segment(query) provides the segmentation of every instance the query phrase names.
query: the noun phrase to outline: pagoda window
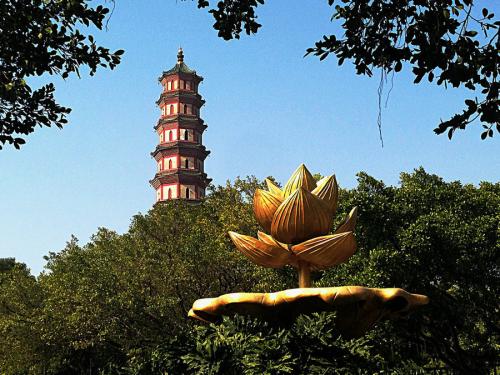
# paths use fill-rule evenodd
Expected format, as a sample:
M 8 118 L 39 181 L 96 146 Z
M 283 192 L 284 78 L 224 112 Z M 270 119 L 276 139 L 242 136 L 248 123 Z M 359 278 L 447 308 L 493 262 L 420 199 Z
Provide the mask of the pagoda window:
M 188 169 L 189 167 L 189 159 L 186 158 L 185 161 L 185 168 Z
M 170 113 L 168 114 L 173 115 L 174 113 L 174 106 L 172 103 L 169 107 L 169 111 Z
M 178 80 L 175 80 L 174 83 L 174 89 L 177 89 L 178 87 Z
M 189 132 L 190 131 L 186 130 L 184 132 L 184 140 L 189 140 Z
M 163 132 L 160 134 L 160 142 L 163 142 L 164 137 Z
M 185 195 L 187 199 L 190 199 L 190 192 L 189 187 L 186 187 L 185 191 Z
M 168 81 L 167 86 L 167 88 L 170 92 L 172 89 L 172 81 Z
M 168 190 L 168 199 L 172 199 L 172 190 L 170 187 Z
M 173 169 L 172 168 L 172 159 L 169 159 L 168 166 L 169 170 Z
M 186 104 L 184 104 L 184 114 L 187 114 L 188 112 L 188 105 Z
M 191 90 L 191 82 L 190 81 L 186 81 L 186 90 Z
M 172 141 L 173 139 L 173 132 L 171 131 L 169 131 L 169 141 Z

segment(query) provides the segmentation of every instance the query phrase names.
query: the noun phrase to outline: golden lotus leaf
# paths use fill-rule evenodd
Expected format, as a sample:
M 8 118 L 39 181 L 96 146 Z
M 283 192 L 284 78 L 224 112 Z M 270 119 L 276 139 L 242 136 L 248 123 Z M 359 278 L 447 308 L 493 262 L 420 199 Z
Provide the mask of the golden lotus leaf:
M 256 189 L 254 196 L 254 202 L 253 206 L 254 210 L 254 214 L 258 222 L 266 231 L 270 232 L 273 218 L 276 211 L 280 205 L 282 203 L 283 199 L 269 192 L 260 189 Z
M 289 196 L 294 193 L 297 189 L 302 188 L 310 192 L 316 187 L 316 183 L 313 176 L 311 174 L 307 169 L 304 164 L 301 164 L 295 171 L 290 178 L 283 189 L 285 198 Z
M 409 293 L 402 289 L 396 288 L 379 289 L 356 286 L 342 286 L 344 287 L 308 288 L 291 289 L 273 293 L 235 293 L 227 294 L 214 298 L 206 298 L 195 301 L 188 315 L 193 318 L 207 322 L 217 322 L 221 320 L 221 316 L 239 314 L 258 317 L 270 321 L 281 323 L 293 321 L 299 314 L 309 314 L 324 311 L 337 311 L 336 325 L 339 332 L 348 337 L 358 337 L 372 327 L 377 321 L 404 317 L 419 307 L 426 305 L 429 301 L 427 296 Z
M 254 263 L 264 267 L 275 268 L 279 268 L 289 264 L 289 257 L 292 255 L 277 244 L 271 244 L 254 238 L 250 236 L 241 235 L 234 232 L 229 232 L 230 237 L 237 248 Z
M 331 218 L 329 210 L 321 200 L 302 187 L 299 187 L 294 193 L 287 198 L 283 202 L 278 208 L 273 217 L 271 228 L 271 235 L 279 241 L 289 244 L 294 244 L 299 243 L 312 237 L 327 234 L 330 228 Z
M 318 237 L 306 241 L 297 245 L 292 246 L 292 251 L 298 258 L 311 264 L 316 269 L 326 269 L 344 262 L 356 252 L 356 242 L 352 232 L 345 232 L 342 233 Z
M 325 177 L 319 181 L 316 188 L 312 192 L 312 193 L 325 202 L 330 209 L 333 217 L 336 213 L 338 202 L 338 187 L 335 175 Z

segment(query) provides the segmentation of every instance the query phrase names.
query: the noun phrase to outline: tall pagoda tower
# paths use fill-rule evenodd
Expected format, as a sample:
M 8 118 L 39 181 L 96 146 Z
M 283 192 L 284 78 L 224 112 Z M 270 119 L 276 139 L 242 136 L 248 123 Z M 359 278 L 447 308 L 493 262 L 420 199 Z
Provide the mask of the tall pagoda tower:
M 198 93 L 199 83 L 204 79 L 185 64 L 182 48 L 180 48 L 177 55 L 177 63 L 172 69 L 163 72 L 159 79 L 163 89 L 157 104 L 162 112 L 155 129 L 160 142 L 151 154 L 157 162 L 157 173 L 150 182 L 156 192 L 156 202 L 174 199 L 183 199 L 196 202 L 202 199 L 205 195 L 205 190 L 210 181 L 204 171 L 204 162 L 210 151 L 206 150 L 202 140 L 202 135 L 207 126 L 200 117 L 200 110 L 205 102 Z

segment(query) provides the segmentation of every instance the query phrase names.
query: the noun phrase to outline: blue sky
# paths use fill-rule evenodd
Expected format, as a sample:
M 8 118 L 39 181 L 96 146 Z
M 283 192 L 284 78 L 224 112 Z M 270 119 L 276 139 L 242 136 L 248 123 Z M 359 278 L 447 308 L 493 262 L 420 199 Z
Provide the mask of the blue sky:
M 216 185 L 239 176 L 254 175 L 261 178 L 271 174 L 283 182 L 302 161 L 313 173 L 336 174 L 341 187 L 355 187 L 357 172 L 364 171 L 389 184 L 397 184 L 400 172 L 410 171 L 420 166 L 449 180 L 477 184 L 482 181 L 500 181 L 500 136 L 481 142 L 479 124 L 457 133 L 451 142 L 444 136 L 436 136 L 432 131 L 436 124 L 462 108 L 466 92 L 423 84 L 414 86 L 407 67 L 395 78 L 388 104 L 382 113 L 384 148 L 380 144 L 376 123 L 379 75 L 371 79 L 355 75 L 348 63 L 339 68 L 334 57 L 320 63 L 315 57 L 303 57 L 305 50 L 324 34 L 335 31 L 335 26 L 330 22 L 331 10 L 324 1 L 269 2 L 257 12 L 263 26 L 257 35 L 229 43 L 217 38 L 210 15 L 196 8 L 196 3 L 169 0 L 147 1 L 119 0 L 110 22 L 108 32 L 94 32 L 99 44 L 125 51 L 122 64 L 115 71 L 101 70 L 94 76 L 55 81 L 59 103 L 73 108 L 68 126 L 62 130 L 47 128 L 34 132 L 20 151 L 8 148 L 0 151 L 0 257 L 12 256 L 26 263 L 36 275 L 43 269 L 43 254 L 62 249 L 72 233 L 84 244 L 100 226 L 125 232 L 133 215 L 151 208 L 155 195 L 148 182 L 155 173 L 155 164 L 150 155 L 157 141 L 153 128 L 159 114 L 155 104 L 160 92 L 157 76 L 175 64 L 178 45 L 184 48 L 186 63 L 205 78 L 199 90 L 207 102 L 201 113 L 209 127 L 203 141 L 211 153 L 205 164 L 207 172 Z

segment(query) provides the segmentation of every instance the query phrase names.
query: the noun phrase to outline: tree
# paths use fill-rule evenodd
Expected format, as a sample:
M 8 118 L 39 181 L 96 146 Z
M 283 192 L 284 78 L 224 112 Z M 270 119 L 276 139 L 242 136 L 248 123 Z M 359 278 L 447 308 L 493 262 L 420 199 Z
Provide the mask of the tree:
M 92 35 L 84 35 L 81 30 L 92 25 L 102 30 L 103 22 L 109 9 L 100 5 L 89 4 L 89 0 L 4 0 L 0 4 L 0 149 L 7 143 L 18 149 L 25 143 L 25 136 L 33 132 L 37 126 L 56 126 L 60 128 L 67 123 L 66 115 L 70 113 L 71 109 L 58 104 L 54 97 L 55 86 L 52 82 L 35 89 L 30 86 L 29 77 L 55 74 L 67 79 L 70 73 L 75 73 L 79 76 L 82 68 L 88 68 L 90 75 L 94 75 L 99 66 L 113 68 L 120 62 L 121 49 L 113 53 L 106 48 L 97 45 Z
M 452 182 L 448 183 L 418 168 L 413 174 L 402 173 L 400 187 L 391 187 L 361 172 L 357 189 L 341 191 L 340 218 L 355 204 L 360 210 L 356 233 L 359 249 L 352 259 L 339 267 L 315 274 L 315 286 L 350 285 L 365 285 L 373 287 L 401 287 L 431 296 L 431 304 L 406 320 L 381 323 L 362 339 L 344 339 L 336 333 L 334 317 L 328 314 L 318 314 L 312 317 L 301 317 L 291 326 L 281 327 L 241 318 L 225 319 L 221 325 L 201 326 L 165 340 L 151 351 L 136 351 L 127 366 L 133 374 L 162 373 L 168 369 L 176 373 L 201 374 L 263 374 L 313 374 L 374 373 L 381 370 L 393 374 L 426 373 L 443 367 L 460 374 L 488 374 L 498 358 L 499 327 L 497 298 L 500 284 L 499 262 L 500 184 L 483 183 L 478 187 Z M 269 284 L 274 291 L 281 285 L 277 273 L 268 276 Z
M 200 374 L 210 373 L 285 374 L 373 373 L 380 371 L 397 374 L 420 373 L 435 367 L 445 367 L 461 374 L 487 374 L 499 356 L 500 328 L 498 324 L 500 225 L 500 183 L 481 183 L 479 187 L 448 182 L 419 168 L 416 172 L 402 174 L 400 186 L 388 186 L 363 172 L 359 174 L 358 187 L 341 191 L 337 220 L 341 220 L 354 205 L 360 207 L 356 233 L 358 251 L 349 261 L 337 267 L 312 275 L 315 286 L 361 285 L 372 287 L 402 287 L 412 292 L 430 295 L 431 303 L 406 320 L 383 322 L 361 339 L 345 339 L 336 332 L 334 315 L 324 314 L 301 318 L 291 325 L 274 326 L 245 319 L 225 319 L 221 325 L 201 325 L 187 319 L 187 312 L 195 299 L 242 291 L 276 291 L 297 286 L 296 274 L 291 267 L 275 270 L 256 267 L 234 248 L 226 233 L 230 230 L 252 235 L 258 228 L 252 212 L 252 193 L 263 184 L 252 178 L 213 188 L 201 205 L 174 201 L 156 205 L 149 213 L 135 215 L 127 232 L 121 235 L 101 227 L 87 244 L 81 245 L 73 237 L 62 251 L 48 254 L 46 269 L 38 278 L 31 276 L 27 268 L 8 259 L 0 262 L 0 372 L 45 374 L 161 374 L 165 373 Z
M 3 272 L 10 271 L 16 264 L 15 258 L 0 258 L 0 272 Z
M 29 370 L 34 372 L 42 373 L 42 367 L 38 367 L 45 353 L 44 346 L 40 333 L 37 329 L 40 309 L 43 300 L 43 296 L 35 277 L 31 275 L 25 264 L 19 263 L 12 258 L 0 259 L 0 335 L 2 339 L 0 345 L 0 373 L 11 374 L 25 373 Z
M 39 282 L 46 295 L 41 315 L 47 319 L 40 329 L 48 348 L 55 354 L 51 359 L 71 374 L 105 367 L 109 364 L 119 367 L 137 351 L 147 351 L 162 343 L 166 338 L 183 333 L 189 326 L 187 314 L 194 300 L 207 296 L 214 296 L 236 290 L 248 290 L 255 287 L 266 289 L 265 275 L 271 270 L 259 271 L 236 252 L 226 234 L 230 230 L 256 231 L 257 227 L 246 191 L 251 194 L 259 184 L 254 180 L 237 180 L 234 184 L 212 189 L 210 196 L 202 205 L 191 205 L 180 200 L 158 205 L 147 214 L 135 216 L 127 233 L 121 235 L 101 227 L 88 244 L 82 246 L 73 238 L 62 251 L 49 254 L 46 267 L 47 272 L 40 276 Z
M 358 251 L 348 262 L 333 270 L 324 272 L 319 285 L 344 285 L 348 283 L 384 287 L 398 287 L 428 295 L 431 301 L 428 307 L 406 321 L 395 322 L 382 331 L 379 337 L 380 342 L 392 343 L 385 346 L 385 358 L 396 347 L 400 357 L 418 362 L 426 361 L 441 362 L 463 374 L 488 373 L 498 357 L 498 343 L 500 339 L 500 326 L 497 318 L 499 311 L 497 297 L 500 292 L 500 275 L 498 266 L 500 258 L 500 184 L 481 183 L 479 188 L 454 182 L 447 183 L 437 176 L 428 174 L 421 168 L 411 174 L 401 173 L 401 187 L 390 187 L 363 173 L 359 174 L 358 187 L 351 191 L 344 191 L 340 201 L 344 211 L 356 204 L 360 212 L 357 224 Z
M 339 0 L 335 6 L 335 0 L 328 0 L 328 4 L 336 7 L 332 19 L 340 23 L 343 30 L 343 35 L 326 35 L 312 47 L 307 49 L 306 55 L 313 54 L 323 60 L 331 54 L 337 56 L 339 66 L 346 60 L 352 60 L 358 74 L 372 76 L 376 68 L 381 70 L 381 88 L 388 74 L 400 72 L 406 62 L 410 66 L 415 77 L 414 83 L 419 84 L 424 77 L 438 85 L 457 87 L 463 86 L 472 91 L 481 90 L 481 97 L 474 96 L 465 101 L 465 110 L 440 123 L 434 130 L 438 134 L 447 133 L 450 140 L 457 129 L 464 129 L 478 118 L 484 127 L 480 138 L 493 137 L 495 127 L 500 133 L 499 69 L 500 23 L 487 8 L 477 9 L 473 0 L 414 0 L 410 1 L 390 0 Z M 257 21 L 256 8 L 264 4 L 264 0 L 226 0 L 217 2 L 217 6 L 209 10 L 216 21 L 213 26 L 224 40 L 239 39 L 243 29 L 246 34 L 255 34 L 261 26 Z M 198 8 L 210 7 L 210 1 L 198 0 Z

